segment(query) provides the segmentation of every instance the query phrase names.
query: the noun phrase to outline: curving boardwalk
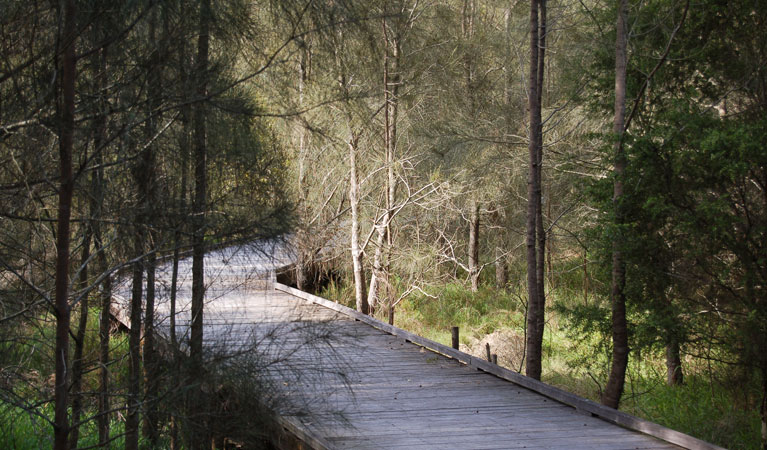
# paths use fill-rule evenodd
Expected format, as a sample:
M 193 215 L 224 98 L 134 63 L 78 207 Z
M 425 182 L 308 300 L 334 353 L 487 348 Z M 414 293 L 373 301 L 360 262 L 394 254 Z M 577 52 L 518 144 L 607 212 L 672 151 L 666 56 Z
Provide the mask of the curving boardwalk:
M 618 412 L 380 322 L 339 305 L 273 282 L 262 252 L 222 250 L 206 256 L 207 296 L 204 333 L 208 349 L 254 357 L 268 383 L 272 404 L 281 414 L 284 427 L 311 448 L 366 449 L 495 449 L 528 448 L 597 449 L 653 449 L 684 448 L 717 448 L 688 436 Z M 189 273 L 183 266 L 176 331 L 183 336 L 189 323 L 188 300 Z M 168 331 L 168 302 L 159 301 L 158 329 Z

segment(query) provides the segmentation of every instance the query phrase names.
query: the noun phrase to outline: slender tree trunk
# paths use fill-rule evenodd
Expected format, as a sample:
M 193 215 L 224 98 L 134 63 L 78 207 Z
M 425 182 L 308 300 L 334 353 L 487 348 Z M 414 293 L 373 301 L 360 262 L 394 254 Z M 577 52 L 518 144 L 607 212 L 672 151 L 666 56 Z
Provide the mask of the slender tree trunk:
M 194 109 L 194 166 L 195 192 L 193 206 L 194 220 L 192 278 L 192 301 L 191 310 L 192 318 L 190 344 L 191 370 L 191 379 L 201 383 L 203 379 L 203 331 L 204 293 L 205 219 L 207 192 L 207 136 L 205 102 L 203 99 L 207 96 L 209 40 L 209 28 L 212 14 L 210 0 L 200 0 L 199 33 L 195 74 L 197 81 L 197 93 L 200 98 Z M 190 439 L 193 448 L 203 448 L 208 440 L 203 418 L 204 411 L 206 406 L 202 394 L 194 398 L 190 398 L 193 424 Z
M 130 307 L 129 364 L 127 407 L 127 413 L 125 423 L 125 450 L 138 450 L 141 397 L 141 341 L 143 281 L 144 267 L 143 261 L 138 261 L 133 264 L 132 271 L 132 289 Z M 143 254 L 143 233 L 138 222 L 135 226 L 140 229 L 135 230 L 134 255 L 139 256 Z
M 356 163 L 359 137 L 355 132 L 351 132 L 349 143 L 350 175 L 350 186 L 349 195 L 351 211 L 351 250 L 354 276 L 356 307 L 358 311 L 364 314 L 369 314 L 369 307 L 365 290 L 366 286 L 363 264 L 363 253 L 360 247 L 359 206 L 360 197 L 358 176 Z
M 379 295 L 379 291 L 381 288 L 381 282 L 384 278 L 383 259 L 383 248 L 385 244 L 386 234 L 386 229 L 383 225 L 379 224 L 377 226 L 377 235 L 375 243 L 375 250 L 374 254 L 373 265 L 368 293 L 368 301 L 369 311 L 371 314 L 377 309 L 380 296 Z
M 546 234 L 543 220 L 542 193 L 543 134 L 541 117 L 542 109 L 545 57 L 546 13 L 546 0 L 539 0 L 538 55 L 537 84 L 536 88 L 538 116 L 536 143 L 537 147 L 537 162 L 535 187 L 536 215 L 535 219 L 536 223 L 537 246 L 536 251 L 536 262 L 537 304 L 537 324 L 535 330 L 535 344 L 542 347 L 545 324 L 545 278 Z
M 613 242 L 611 293 L 612 311 L 612 330 L 613 348 L 611 369 L 607 384 L 602 396 L 602 404 L 617 409 L 623 392 L 629 354 L 627 322 L 626 318 L 625 279 L 625 265 L 620 246 L 620 238 L 616 237 Z M 620 203 L 623 195 L 623 184 L 622 179 L 626 166 L 626 160 L 623 148 L 623 140 L 625 116 L 626 88 L 626 72 L 627 24 L 627 0 L 620 0 L 618 7 L 617 24 L 615 75 L 615 111 L 613 131 L 616 139 L 615 147 L 613 207 L 615 211 L 615 220 L 618 227 L 622 222 L 622 216 Z
M 72 366 L 72 379 L 70 392 L 72 393 L 72 418 L 71 422 L 73 425 L 70 431 L 70 448 L 77 448 L 79 437 L 79 427 L 77 424 L 80 420 L 83 403 L 82 383 L 84 362 L 84 348 L 88 318 L 88 312 L 89 304 L 88 299 L 89 295 L 85 293 L 80 302 L 80 315 L 75 340 L 75 349 Z M 85 225 L 84 235 L 81 253 L 81 266 L 79 278 L 79 284 L 80 290 L 84 291 L 88 286 L 88 260 L 90 257 L 91 238 L 92 234 L 90 224 Z
M 143 236 L 148 239 L 149 254 L 146 260 L 146 285 L 143 359 L 145 393 L 144 397 L 145 411 L 143 422 L 143 433 L 148 439 L 150 447 L 156 447 L 159 439 L 158 428 L 159 419 L 157 409 L 159 378 L 154 326 L 156 255 L 157 236 L 152 227 L 158 212 L 156 153 L 154 144 L 149 144 L 143 152 L 144 177 L 146 184 L 143 188 L 145 218 L 149 229 Z M 157 111 L 162 93 L 161 60 L 164 56 L 164 34 L 154 49 L 148 61 L 148 81 L 147 92 L 149 108 L 145 131 L 147 142 L 151 142 L 157 130 Z M 149 37 L 152 44 L 156 42 L 157 8 L 151 14 L 149 20 Z M 164 14 L 164 6 L 160 3 L 160 13 Z
M 390 326 L 394 324 L 394 298 L 395 294 L 391 281 L 391 255 L 393 247 L 393 241 L 392 226 L 397 186 L 397 180 L 395 174 L 395 168 L 397 145 L 397 132 L 398 120 L 400 77 L 399 73 L 400 51 L 399 29 L 390 37 L 387 33 L 386 23 L 384 19 L 384 34 L 386 45 L 384 64 L 384 86 L 386 98 L 386 154 L 387 158 L 386 211 L 385 225 L 386 231 L 386 243 L 383 249 L 384 263 L 384 285 L 388 302 L 388 317 Z
M 679 341 L 675 338 L 672 337 L 666 345 L 666 356 L 667 378 L 667 384 L 670 386 L 677 386 L 683 384 L 683 373 L 680 352 L 680 348 Z
M 186 231 L 189 215 L 188 208 L 188 193 L 190 132 L 189 128 L 191 113 L 189 105 L 181 107 L 181 133 L 179 141 L 179 147 L 181 154 L 181 177 L 178 196 L 179 202 L 179 211 L 177 215 L 176 229 L 174 231 L 174 244 L 172 262 L 171 284 L 169 296 L 170 310 L 169 319 L 171 343 L 174 351 L 178 351 L 178 341 L 176 327 L 176 306 L 178 286 L 178 274 L 180 255 L 180 250 L 184 243 L 182 239 L 182 231 Z M 188 77 L 184 76 L 183 84 L 185 90 L 190 89 Z M 181 60 L 186 62 L 185 45 L 181 51 Z
M 313 274 L 314 263 L 311 234 L 309 229 L 310 215 L 308 193 L 308 187 L 306 183 L 306 161 L 308 152 L 307 137 L 307 130 L 303 123 L 298 122 L 295 131 L 298 147 L 298 184 L 299 206 L 302 227 L 296 235 L 297 239 L 297 260 L 295 266 L 295 275 L 296 285 L 299 290 L 314 292 L 316 283 Z M 304 40 L 304 45 L 301 51 L 298 67 L 298 104 L 299 110 L 304 106 L 305 86 L 309 76 L 308 65 L 309 60 L 307 44 Z
M 159 436 L 159 420 L 157 403 L 159 396 L 159 362 L 156 348 L 154 324 L 155 318 L 155 292 L 156 258 L 155 252 L 147 256 L 146 271 L 146 294 L 144 330 L 144 349 L 143 353 L 144 361 L 145 411 L 143 426 L 143 433 L 147 438 L 151 447 L 157 447 Z M 149 245 L 154 245 L 156 241 L 152 240 Z
M 97 114 L 94 125 L 94 160 L 98 168 L 93 175 L 91 213 L 93 218 L 92 227 L 95 249 L 99 263 L 100 272 L 105 274 L 109 269 L 104 241 L 102 236 L 100 218 L 102 216 L 101 209 L 103 205 L 105 192 L 103 167 L 104 157 L 104 146 L 106 142 L 107 106 L 106 101 L 107 63 L 107 51 L 105 47 L 93 55 L 94 67 L 99 67 L 96 82 L 99 101 Z M 109 349 L 110 341 L 112 289 L 112 280 L 110 275 L 103 279 L 101 286 L 101 309 L 99 321 L 99 365 L 98 424 L 99 444 L 103 446 L 109 440 L 110 430 L 110 392 L 109 373 L 110 353 Z M 100 41 L 102 34 L 100 29 L 95 37 L 94 42 Z
M 479 224 L 480 226 L 479 204 L 475 199 L 471 204 L 471 211 L 469 225 L 469 272 L 471 284 L 471 289 L 474 293 L 478 290 L 479 284 L 479 277 L 480 273 L 479 268 Z
M 475 0 L 464 0 L 461 11 L 462 37 L 464 41 L 465 49 L 463 55 L 465 94 L 469 101 L 469 116 L 472 121 L 476 120 L 476 104 L 474 78 L 474 62 L 473 45 L 475 6 Z M 474 198 L 470 203 L 468 257 L 468 268 L 472 292 L 477 292 L 479 285 L 479 204 Z
M 179 264 L 181 253 L 181 248 L 187 244 L 184 238 L 189 229 L 188 193 L 190 156 L 190 125 L 192 117 L 192 112 L 188 102 L 180 108 L 181 131 L 178 143 L 181 155 L 180 170 L 180 183 L 177 196 L 179 204 L 174 232 L 171 281 L 169 296 L 169 317 L 170 337 L 173 356 L 173 376 L 180 378 L 184 376 L 181 370 L 181 356 L 176 327 Z M 181 79 L 184 97 L 188 100 L 193 87 L 192 82 L 195 78 L 188 76 L 192 69 L 187 51 L 187 42 L 180 44 L 179 57 L 182 67 Z M 170 448 L 174 450 L 180 448 L 178 429 L 177 411 L 171 411 L 170 424 Z
M 389 36 L 386 16 L 382 20 L 382 28 L 384 40 L 383 80 L 384 92 L 384 139 L 385 161 L 387 172 L 385 191 L 385 211 L 378 228 L 373 268 L 368 296 L 368 303 L 370 308 L 375 310 L 380 300 L 380 290 L 384 290 L 388 303 L 389 316 L 393 319 L 392 302 L 393 292 L 389 277 L 389 260 L 392 242 L 391 225 L 397 185 L 394 169 L 397 139 L 398 103 L 399 77 L 398 68 L 400 53 L 398 36 Z
M 55 292 L 54 299 L 56 322 L 55 369 L 55 379 L 54 398 L 55 402 L 54 425 L 54 449 L 63 450 L 68 447 L 69 424 L 68 417 L 68 378 L 70 317 L 69 294 L 70 238 L 70 225 L 72 201 L 74 185 L 72 161 L 74 129 L 76 60 L 75 48 L 76 42 L 76 25 L 74 0 L 67 0 L 63 2 L 64 25 L 61 41 L 63 51 L 62 62 L 59 143 L 59 191 L 57 219 Z
M 538 14 L 539 4 L 538 0 L 531 0 L 530 17 L 530 60 L 528 84 L 529 132 L 529 145 L 528 202 L 526 226 L 528 302 L 527 321 L 527 337 L 525 357 L 526 375 L 535 379 L 540 379 L 542 359 L 542 342 L 538 340 L 538 331 L 539 317 L 543 312 L 540 308 L 539 285 L 537 277 L 538 266 L 537 261 L 537 224 L 536 220 L 540 203 L 539 197 L 540 191 L 538 172 L 539 159 L 538 155 L 539 145 L 538 141 L 541 118 L 541 109 L 538 93 L 538 68 L 539 46 Z
M 514 81 L 512 73 L 514 73 L 512 69 L 513 61 L 511 56 L 512 38 L 511 15 L 511 9 L 507 9 L 504 13 L 505 43 L 504 63 L 506 74 L 504 78 L 504 103 L 505 109 L 504 116 L 506 128 L 504 132 L 509 133 L 516 125 L 514 122 L 512 100 L 512 88 Z M 508 269 L 506 257 L 501 257 L 504 253 L 504 231 L 499 231 L 498 236 L 498 245 L 495 252 L 496 261 L 495 265 L 496 277 L 496 287 L 500 289 L 505 288 L 508 283 Z M 503 224 L 498 221 L 497 225 L 500 230 Z
M 197 369 L 202 367 L 203 319 L 204 284 L 204 234 L 207 191 L 207 139 L 206 116 L 204 102 L 200 101 L 195 105 L 194 118 L 194 162 L 195 194 L 193 203 L 194 225 L 193 241 L 192 325 L 190 345 L 192 358 Z M 201 98 L 207 96 L 207 81 L 209 37 L 210 0 L 200 0 L 199 35 L 196 74 L 198 78 L 197 93 Z
M 767 370 L 763 368 L 762 371 L 762 400 L 760 410 L 761 422 L 762 450 L 767 450 Z
M 101 303 L 101 309 L 99 325 L 99 361 L 100 367 L 99 374 L 98 423 L 99 445 L 106 445 L 110 435 L 110 393 L 109 371 L 110 355 L 109 347 L 110 341 L 112 290 L 112 277 L 107 275 L 102 282 Z M 99 254 L 99 264 L 103 271 L 109 270 L 104 247 L 99 228 L 97 224 L 93 234 Z

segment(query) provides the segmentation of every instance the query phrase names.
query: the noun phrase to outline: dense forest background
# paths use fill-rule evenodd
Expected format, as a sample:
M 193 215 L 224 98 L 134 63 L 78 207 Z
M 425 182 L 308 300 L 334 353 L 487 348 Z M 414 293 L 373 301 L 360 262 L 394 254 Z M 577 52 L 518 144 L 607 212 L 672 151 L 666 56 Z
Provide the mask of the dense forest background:
M 91 0 L 0 0 L 0 421 L 0 443 L 9 447 L 197 447 L 212 434 L 264 446 L 273 432 L 269 404 L 227 412 L 227 420 L 213 421 L 222 386 L 244 395 L 263 396 L 264 386 L 242 386 L 237 380 L 258 378 L 251 366 L 237 373 L 203 351 L 204 253 L 212 248 L 265 239 L 285 238 L 295 249 L 294 284 L 445 343 L 453 326 L 461 326 L 463 349 L 482 355 L 489 343 L 502 365 L 710 441 L 736 449 L 767 446 L 767 40 L 767 2 L 708 0 L 380 0 L 361 2 L 341 0 L 137 0 L 118 2 Z M 187 342 L 172 333 L 168 352 L 154 336 L 155 273 L 161 263 L 172 266 L 172 284 L 162 291 L 174 306 L 180 259 L 192 258 L 192 326 Z M 118 280 L 130 280 L 130 332 L 118 333 L 110 322 L 113 289 Z

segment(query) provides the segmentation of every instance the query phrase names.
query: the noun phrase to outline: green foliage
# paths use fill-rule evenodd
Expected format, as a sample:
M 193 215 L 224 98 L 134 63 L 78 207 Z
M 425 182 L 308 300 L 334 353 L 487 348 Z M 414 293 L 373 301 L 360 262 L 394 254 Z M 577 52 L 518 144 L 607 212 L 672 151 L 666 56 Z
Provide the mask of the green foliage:
M 0 403 L 0 447 L 11 450 L 43 449 L 52 447 L 53 437 L 53 427 L 47 418 L 53 418 L 53 405 L 49 404 L 29 410 L 20 408 L 6 403 Z M 80 427 L 80 436 L 78 446 L 82 448 L 97 446 L 99 437 L 95 421 L 88 421 Z M 124 420 L 113 420 L 110 426 L 111 432 L 116 438 L 106 447 L 98 447 L 118 450 L 124 448 Z M 142 448 L 149 448 L 143 439 L 140 443 Z M 167 446 L 168 442 L 163 442 L 162 446 Z
M 737 393 L 702 375 L 687 376 L 684 386 L 667 386 L 656 378 L 644 378 L 632 387 L 641 393 L 635 396 L 628 396 L 623 408 L 628 412 L 668 427 L 697 437 L 708 442 L 734 449 L 759 449 L 760 419 L 756 410 L 738 405 Z
M 472 292 L 462 285 L 455 283 L 451 283 L 442 287 L 426 290 L 430 296 L 419 293 L 414 293 L 400 304 L 397 310 L 397 325 L 410 319 L 426 329 L 439 330 L 449 338 L 440 340 L 444 343 L 449 343 L 450 330 L 452 326 L 458 326 L 464 331 L 464 338 L 469 333 L 479 336 L 489 334 L 496 330 L 509 327 L 522 327 L 524 306 L 520 302 L 520 296 L 510 291 L 499 291 L 483 286 L 476 292 Z

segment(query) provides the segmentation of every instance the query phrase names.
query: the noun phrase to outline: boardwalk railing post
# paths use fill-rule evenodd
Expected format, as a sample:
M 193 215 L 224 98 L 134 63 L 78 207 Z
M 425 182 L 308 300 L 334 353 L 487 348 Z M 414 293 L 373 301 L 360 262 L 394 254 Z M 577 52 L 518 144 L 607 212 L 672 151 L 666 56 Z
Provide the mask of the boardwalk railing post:
M 497 365 L 497 363 L 498 357 L 497 359 L 497 354 L 493 353 L 492 356 L 492 363 Z
M 486 344 L 486 357 L 488 362 L 492 362 L 492 360 L 490 346 L 489 342 L 487 343 Z
M 458 350 L 459 348 L 459 327 L 453 325 L 452 330 L 452 348 Z

